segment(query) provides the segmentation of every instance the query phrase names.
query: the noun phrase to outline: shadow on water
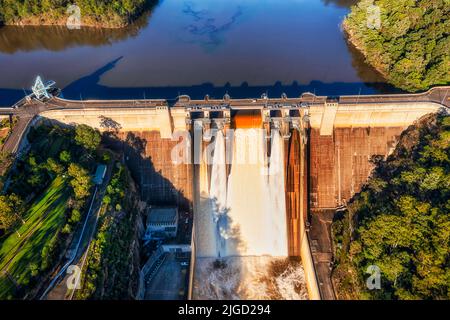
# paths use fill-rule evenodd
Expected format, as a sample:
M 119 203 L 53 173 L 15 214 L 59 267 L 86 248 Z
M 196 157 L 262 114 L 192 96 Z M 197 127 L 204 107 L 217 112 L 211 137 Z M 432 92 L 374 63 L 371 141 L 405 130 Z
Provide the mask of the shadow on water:
M 364 80 L 366 85 L 370 87 L 379 93 L 405 93 L 404 91 L 391 85 L 387 83 L 383 75 L 370 65 L 366 61 L 366 59 L 362 53 L 351 43 L 345 39 L 345 42 L 352 59 L 351 63 L 359 78 Z M 343 38 L 346 38 L 345 34 Z M 363 94 L 366 92 L 362 92 Z
M 158 1 L 149 1 L 147 8 L 141 17 L 126 27 L 113 29 L 84 27 L 80 29 L 71 30 L 64 26 L 4 26 L 0 20 L 0 52 L 8 54 L 13 54 L 17 52 L 29 52 L 37 50 L 62 51 L 66 49 L 81 46 L 89 46 L 96 47 L 111 44 L 131 38 L 137 37 L 142 30 L 146 28 L 152 16 L 154 10 L 163 0 Z M 206 11 L 195 8 L 193 3 L 189 2 L 184 2 L 182 11 L 187 15 L 192 16 L 194 21 L 185 28 L 191 35 L 200 36 L 200 42 L 207 46 L 212 46 L 216 45 L 221 41 L 220 34 L 231 27 L 242 14 L 240 6 L 230 17 L 228 21 L 218 25 L 214 18 L 211 18 Z M 348 8 L 352 5 L 358 2 L 358 0 L 321 0 L 327 6 L 332 4 L 338 7 Z
M 327 6 L 331 4 L 340 7 L 345 8 L 349 8 L 354 5 L 358 3 L 361 0 L 320 0 Z
M 20 89 L 16 89 L 0 88 L 0 107 L 6 107 L 11 106 L 15 103 L 21 99 L 27 94 L 30 92 L 24 92 L 24 91 Z
M 217 198 L 212 198 L 200 197 L 199 202 L 199 207 L 209 209 L 207 213 L 213 215 L 214 227 L 213 234 L 215 239 L 208 239 L 209 241 L 214 241 L 216 258 L 219 260 L 227 256 L 232 256 L 236 255 L 240 252 L 245 252 L 247 249 L 247 245 L 243 240 L 239 224 L 233 222 L 233 220 L 228 213 L 232 208 L 225 208 L 218 210 L 217 209 L 220 205 L 217 200 Z M 198 222 L 198 227 L 196 227 L 196 232 L 198 236 L 197 240 L 206 240 L 200 234 L 205 230 L 201 230 L 202 222 Z M 196 241 L 197 249 L 197 257 L 203 257 L 202 249 L 200 244 Z M 211 242 L 206 245 L 211 245 Z
M 137 37 L 141 31 L 147 26 L 151 18 L 154 8 L 158 5 L 158 1 L 150 1 L 146 10 L 138 19 L 129 25 L 123 28 L 113 28 L 115 29 L 101 28 L 83 27 L 80 29 L 70 29 L 65 26 L 0 26 L 0 52 L 8 54 L 13 54 L 19 52 L 29 52 L 37 50 L 62 51 L 72 47 L 87 46 L 97 47 L 99 46 L 108 45 L 131 38 Z
M 289 85 L 283 84 L 279 81 L 272 85 L 260 86 L 251 86 L 247 82 L 243 82 L 240 86 L 232 86 L 229 82 L 222 86 L 217 86 L 211 83 L 205 83 L 197 85 L 189 86 L 147 87 L 132 87 L 128 88 L 112 87 L 105 86 L 99 83 L 102 75 L 113 69 L 122 58 L 120 57 L 105 65 L 91 74 L 75 81 L 70 84 L 63 89 L 63 94 L 66 99 L 136 99 L 149 98 L 174 99 L 178 96 L 184 94 L 188 95 L 193 99 L 203 99 L 207 94 L 212 98 L 221 98 L 227 93 L 233 98 L 252 98 L 261 96 L 262 93 L 267 93 L 269 97 L 280 97 L 282 93 L 286 93 L 288 97 L 298 97 L 304 92 L 312 92 L 318 95 L 352 95 L 357 94 L 392 93 L 401 91 L 388 84 L 384 83 L 382 77 L 374 77 L 368 68 L 358 68 L 358 75 L 370 77 L 375 82 L 348 83 L 342 82 L 326 83 L 319 81 L 312 81 L 308 84 L 300 84 L 296 81 Z M 363 57 L 361 55 L 354 57 L 354 65 L 359 66 Z
M 289 97 L 298 97 L 304 92 L 311 92 L 317 95 L 347 95 L 389 93 L 401 93 L 402 91 L 384 82 L 383 77 L 374 71 L 371 67 L 364 63 L 364 57 L 353 47 L 349 44 L 349 49 L 352 53 L 352 64 L 361 78 L 369 81 L 354 83 L 341 82 L 325 83 L 321 81 L 312 81 L 308 84 L 301 84 L 295 81 L 288 85 L 278 81 L 271 85 L 251 86 L 246 80 L 239 86 L 233 86 L 228 82 L 222 86 L 217 86 L 211 83 L 206 83 L 190 86 L 142 87 L 110 87 L 100 84 L 101 77 L 109 71 L 113 70 L 123 57 L 121 56 L 109 62 L 92 73 L 73 82 L 62 89 L 63 98 L 76 100 L 85 99 L 165 99 L 172 100 L 183 94 L 189 95 L 193 99 L 203 99 L 207 94 L 212 98 L 221 98 L 227 93 L 233 98 L 256 98 L 265 93 L 270 97 L 279 97 L 284 93 Z M 25 96 L 24 90 L 0 88 L 0 106 L 10 106 Z
M 215 198 L 210 199 L 212 208 L 214 208 L 215 214 L 217 215 L 216 230 L 217 235 L 218 239 L 218 247 L 219 258 L 223 256 L 227 252 L 245 252 L 247 249 L 247 244 L 243 241 L 239 224 L 237 223 L 233 223 L 233 219 L 229 215 L 231 208 L 227 208 L 219 209 L 220 205 L 218 202 L 217 198 L 213 197 Z
M 341 15 L 357 0 L 320 0 L 321 8 L 329 6 L 327 10 L 316 11 L 319 18 L 322 12 L 331 12 L 335 20 L 321 19 L 319 25 L 304 22 L 297 27 L 305 32 L 292 35 L 286 33 L 291 27 L 289 23 L 268 23 L 274 30 L 267 35 L 253 30 L 257 25 L 251 20 L 242 25 L 242 36 L 233 34 L 233 41 L 226 43 L 223 49 L 228 61 L 213 74 L 205 73 L 204 57 L 210 57 L 209 66 L 221 63 L 222 54 L 210 52 L 205 56 L 192 51 L 196 46 L 215 46 L 223 40 L 223 35 L 232 25 L 239 24 L 245 13 L 241 7 L 220 7 L 202 6 L 202 0 L 182 2 L 166 1 L 175 7 L 162 6 L 163 1 L 155 1 L 162 10 L 154 10 L 155 6 L 129 27 L 121 29 L 93 29 L 69 30 L 64 27 L 0 27 L 0 53 L 4 51 L 12 63 L 5 63 L 6 80 L 0 89 L 0 106 L 11 105 L 24 96 L 21 86 L 30 87 L 34 73 L 46 73 L 46 69 L 54 68 L 48 76 L 61 83 L 73 82 L 63 89 L 64 98 L 75 99 L 131 99 L 154 98 L 174 99 L 181 94 L 186 94 L 195 99 L 202 99 L 206 94 L 215 98 L 222 98 L 226 92 L 234 98 L 259 97 L 263 92 L 272 97 L 279 97 L 283 93 L 295 98 L 304 92 L 312 92 L 318 95 L 337 95 L 385 93 L 395 93 L 401 91 L 391 86 L 369 66 L 359 52 L 351 46 L 338 48 L 336 55 L 324 54 L 330 51 L 326 45 L 310 59 L 308 55 L 284 56 L 272 51 L 250 54 L 252 47 L 259 48 L 260 42 L 258 36 L 265 36 L 270 43 L 278 43 L 277 33 L 283 34 L 283 43 L 293 37 L 299 37 L 299 42 L 319 46 L 341 42 L 344 37 L 337 27 L 337 21 L 341 21 Z M 73 50 L 84 46 L 101 46 L 105 48 L 95 48 L 96 54 L 92 59 L 96 66 L 117 56 L 121 58 L 110 62 L 92 73 L 73 81 L 78 75 L 71 78 L 73 63 L 84 64 L 72 59 L 78 59 L 78 55 L 72 55 Z M 333 58 L 338 63 L 352 63 L 340 73 L 333 76 L 329 74 Z M 188 19 L 181 15 L 178 20 L 172 21 L 157 19 L 158 14 L 164 15 L 181 11 Z M 117 42 L 131 37 L 140 38 L 139 33 L 144 41 L 128 41 L 125 49 L 134 52 L 131 57 Z M 29 59 L 39 59 L 38 67 L 31 71 L 25 66 Z M 155 44 L 160 44 L 154 50 L 154 58 L 148 59 L 146 50 Z M 257 60 L 254 64 L 240 66 L 241 60 Z M 64 59 L 55 55 L 45 51 L 63 51 Z M 185 59 L 170 50 L 181 50 L 185 51 Z M 154 30 L 161 27 L 161 32 L 148 34 L 142 30 Z M 265 72 L 264 66 L 269 58 L 273 61 Z M 112 80 L 116 87 L 101 84 Z M 19 54 L 39 50 L 35 55 Z M 244 44 L 245 53 L 238 50 Z M 265 19 L 264 15 L 257 15 L 258 19 Z M 157 71 L 153 72 L 153 65 L 157 65 Z M 26 78 L 26 81 L 18 81 L 17 78 Z M 316 40 L 317 36 L 322 40 L 319 44 Z M 184 30 L 179 35 L 175 30 Z M 140 88 L 132 83 L 141 83 Z M 284 6 L 273 8 L 283 10 Z M 174 46 L 170 41 L 174 41 L 178 45 Z M 102 58 L 106 53 L 110 57 Z M 151 19 L 157 23 L 152 25 Z M 122 55 L 126 56 L 121 62 Z

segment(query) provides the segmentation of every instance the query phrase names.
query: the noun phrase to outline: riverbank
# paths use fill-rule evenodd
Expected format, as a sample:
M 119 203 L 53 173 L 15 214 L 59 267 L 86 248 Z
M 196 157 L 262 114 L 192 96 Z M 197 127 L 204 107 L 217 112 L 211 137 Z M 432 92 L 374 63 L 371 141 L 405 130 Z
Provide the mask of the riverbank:
M 389 78 L 389 66 L 384 65 L 378 61 L 374 61 L 370 60 L 370 57 L 365 45 L 361 39 L 357 37 L 354 31 L 350 26 L 346 18 L 341 24 L 344 34 L 346 41 L 364 57 L 366 63 L 367 63 L 377 72 L 385 79 L 388 80 Z
M 50 8 L 45 7 L 45 4 L 39 3 L 34 5 L 31 3 L 26 7 L 19 7 L 19 4 L 4 4 L 0 5 L 0 26 L 65 26 L 71 24 L 73 28 L 84 27 L 93 28 L 118 29 L 126 27 L 139 18 L 147 10 L 151 9 L 157 2 L 152 0 L 131 0 L 131 4 L 123 3 L 114 6 L 107 2 L 102 2 L 93 7 L 83 1 L 78 2 L 79 7 L 70 7 L 70 3 L 62 3 L 59 7 L 55 6 Z M 79 25 L 76 20 L 78 15 L 80 18 Z
M 383 76 L 388 82 L 396 87 L 409 92 L 417 92 L 426 90 L 437 85 L 447 85 L 450 81 L 450 67 L 448 53 L 449 35 L 446 27 L 449 23 L 448 16 L 450 11 L 444 0 L 439 0 L 433 5 L 422 0 L 417 5 L 405 5 L 401 6 L 386 0 L 378 0 L 374 3 L 363 1 L 352 7 L 351 11 L 346 17 L 342 24 L 342 28 L 349 43 L 353 45 L 364 57 L 366 62 Z
M 71 30 L 66 27 L 20 27 L 8 26 L 0 29 L 0 57 L 5 74 L 0 81 L 0 102 L 9 100 L 12 93 L 23 96 L 23 88 L 29 88 L 30 77 L 45 70 L 52 70 L 48 76 L 64 89 L 64 97 L 80 99 L 80 92 L 84 98 L 144 98 L 174 97 L 184 93 L 201 99 L 206 95 L 221 97 L 227 92 L 234 98 L 260 96 L 264 91 L 270 96 L 280 96 L 283 92 L 290 96 L 299 96 L 304 90 L 324 95 L 385 93 L 394 93 L 393 89 L 384 85 L 382 79 L 345 45 L 342 33 L 337 26 L 348 12 L 347 8 L 327 6 L 320 0 L 314 0 L 302 3 L 286 2 L 252 2 L 242 6 L 238 0 L 214 2 L 165 0 L 159 1 L 126 28 L 112 29 L 86 28 Z M 280 42 L 293 49 L 288 51 L 278 50 L 275 45 L 267 49 L 267 43 L 275 44 Z M 315 32 L 305 32 L 311 25 L 311 16 L 319 23 Z M 121 56 L 125 58 L 115 65 L 108 64 Z M 202 14 L 199 19 L 192 15 L 192 10 Z M 80 59 L 80 49 L 84 55 L 90 59 Z M 264 21 L 265 28 L 260 28 L 259 21 Z M 264 12 L 277 12 L 268 17 Z
M 32 16 L 2 24 L 5 26 L 19 26 L 23 27 L 28 26 L 68 26 L 68 17 L 66 16 L 59 17 L 57 18 L 49 16 Z M 112 19 L 106 19 L 106 21 L 98 20 L 103 18 L 93 17 L 88 17 L 82 18 L 81 22 L 79 26 L 85 28 L 108 29 L 118 29 L 123 28 L 129 25 L 133 21 L 121 21 L 121 19 L 118 15 L 113 17 L 109 17 Z

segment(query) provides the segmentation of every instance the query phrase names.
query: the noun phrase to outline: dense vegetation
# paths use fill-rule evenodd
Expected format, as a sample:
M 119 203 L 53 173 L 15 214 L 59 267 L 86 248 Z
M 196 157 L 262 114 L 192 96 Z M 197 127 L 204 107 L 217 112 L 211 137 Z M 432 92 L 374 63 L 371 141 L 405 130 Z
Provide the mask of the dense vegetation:
M 118 163 L 114 174 L 106 190 L 102 205 L 98 231 L 90 246 L 87 262 L 83 271 L 82 288 L 76 292 L 76 299 L 132 299 L 136 293 L 139 268 L 139 258 L 135 227 L 138 212 L 133 194 L 133 184 L 126 167 Z
M 71 13 L 67 13 L 67 8 L 74 3 L 80 7 L 82 24 L 87 25 L 110 27 L 117 27 L 124 26 L 141 13 L 148 1 L 144 0 L 117 0 L 113 1 L 105 0 L 79 0 L 75 1 L 67 0 L 27 0 L 23 1 L 15 0 L 0 0 L 0 22 L 2 21 L 6 24 L 26 23 L 39 24 L 43 23 L 52 24 L 60 24 L 65 22 Z
M 450 83 L 450 6 L 448 0 L 363 0 L 351 8 L 352 10 L 345 20 L 343 26 L 349 36 L 349 40 L 365 55 L 367 62 L 373 66 L 384 75 L 387 81 L 400 88 L 412 92 L 426 89 L 434 85 L 446 84 Z M 373 28 L 374 24 L 367 24 L 371 14 L 369 7 L 375 4 L 381 10 L 381 28 Z
M 1 120 L 0 121 L 0 148 L 6 140 L 14 127 L 17 123 L 18 120 L 17 117 L 13 117 L 12 122 L 10 122 L 9 118 L 5 118 Z
M 375 159 L 377 166 L 366 187 L 348 206 L 348 210 L 338 215 L 332 225 L 337 267 L 333 272 L 333 279 L 340 298 L 399 299 L 450 299 L 450 116 L 442 115 L 430 115 L 411 127 L 402 135 L 394 153 L 385 160 Z M 381 274 L 381 290 L 367 290 L 366 280 L 370 275 L 365 273 L 370 265 L 379 267 Z
M 31 144 L 29 152 L 17 161 L 16 165 L 9 174 L 10 182 L 4 194 L 0 196 L 0 272 L 0 298 L 10 298 L 23 297 L 25 293 L 29 294 L 31 289 L 39 283 L 43 276 L 53 268 L 64 246 L 71 236 L 74 229 L 80 222 L 85 211 L 92 187 L 91 176 L 99 157 L 100 132 L 81 124 L 75 129 L 49 125 L 41 125 L 31 129 L 28 138 Z
M 3 145 L 6 141 L 10 135 L 14 127 L 18 121 L 18 117 L 13 117 L 11 123 L 9 118 L 3 118 L 0 122 L 0 190 L 3 189 L 3 176 L 8 170 L 12 162 L 12 156 L 7 152 L 1 151 Z

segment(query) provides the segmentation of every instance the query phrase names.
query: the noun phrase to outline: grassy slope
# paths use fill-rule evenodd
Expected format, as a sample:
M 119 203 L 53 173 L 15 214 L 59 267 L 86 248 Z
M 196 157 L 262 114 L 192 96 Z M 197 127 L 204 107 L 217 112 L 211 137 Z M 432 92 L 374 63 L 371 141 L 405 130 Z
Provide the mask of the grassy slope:
M 26 222 L 19 230 L 21 235 L 20 239 L 16 233 L 12 234 L 1 243 L 0 254 L 0 267 L 2 271 L 6 264 L 10 261 L 7 267 L 8 273 L 13 276 L 18 283 L 21 283 L 30 276 L 29 264 L 34 263 L 39 264 L 41 259 L 41 253 L 42 249 L 50 238 L 64 225 L 66 205 L 69 194 L 66 181 L 59 177 L 52 182 L 42 196 L 35 201 L 25 215 Z M 12 287 L 11 282 L 3 273 L 0 278 L 0 298 L 7 297 Z

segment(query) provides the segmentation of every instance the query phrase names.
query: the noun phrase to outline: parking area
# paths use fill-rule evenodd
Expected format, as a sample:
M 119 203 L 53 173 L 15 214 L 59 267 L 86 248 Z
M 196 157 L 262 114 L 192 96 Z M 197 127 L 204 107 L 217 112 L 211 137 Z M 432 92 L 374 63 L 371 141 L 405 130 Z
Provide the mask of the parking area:
M 187 295 L 189 274 L 189 256 L 185 254 L 168 252 L 164 254 L 164 259 L 157 271 L 150 279 L 145 279 L 146 283 L 145 300 L 179 300 L 186 299 Z

